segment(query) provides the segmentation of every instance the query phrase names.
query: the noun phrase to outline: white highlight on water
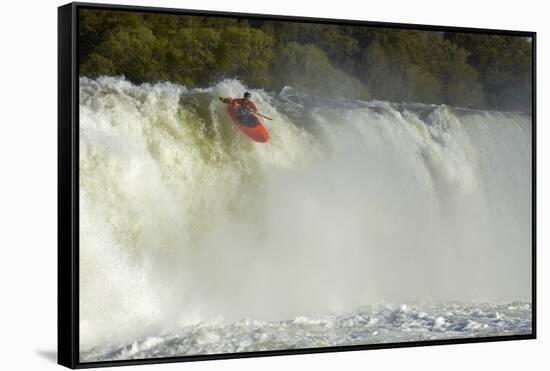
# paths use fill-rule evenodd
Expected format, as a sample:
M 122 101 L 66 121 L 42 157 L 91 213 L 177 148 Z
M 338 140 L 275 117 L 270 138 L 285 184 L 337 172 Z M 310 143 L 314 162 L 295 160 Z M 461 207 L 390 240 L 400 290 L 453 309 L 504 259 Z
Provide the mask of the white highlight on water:
M 382 102 L 311 102 L 311 97 L 292 96 L 289 88 L 278 94 L 253 90 L 255 104 L 275 120 L 264 122 L 272 138 L 268 144 L 255 144 L 232 126 L 217 100 L 217 95 L 240 95 L 245 88 L 237 81 L 224 81 L 212 88 L 192 91 L 170 83 L 134 85 L 120 78 L 80 79 L 80 345 L 83 352 L 100 344 L 130 344 L 134 340 L 163 333 L 178 326 L 194 326 L 200 322 L 233 323 L 246 318 L 261 321 L 278 321 L 304 316 L 337 314 L 375 303 L 475 301 L 500 302 L 531 299 L 531 118 L 524 114 L 462 110 L 443 106 L 399 105 Z

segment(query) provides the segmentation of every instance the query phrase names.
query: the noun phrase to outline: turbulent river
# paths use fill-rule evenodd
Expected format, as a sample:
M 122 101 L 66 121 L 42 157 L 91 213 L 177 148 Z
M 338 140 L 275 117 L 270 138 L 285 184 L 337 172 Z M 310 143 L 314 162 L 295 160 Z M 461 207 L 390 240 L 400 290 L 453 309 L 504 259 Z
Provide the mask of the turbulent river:
M 169 83 L 135 85 L 121 78 L 107 77 L 94 80 L 80 77 L 80 361 L 89 361 L 377 343 L 531 333 L 532 126 L 530 116 L 522 113 L 470 110 L 441 105 L 324 99 L 308 96 L 288 87 L 279 92 L 252 90 L 253 100 L 261 112 L 274 118 L 264 122 L 271 139 L 267 144 L 254 143 L 231 124 L 217 96 L 240 96 L 245 88 L 238 80 L 225 80 L 209 88 L 191 90 Z

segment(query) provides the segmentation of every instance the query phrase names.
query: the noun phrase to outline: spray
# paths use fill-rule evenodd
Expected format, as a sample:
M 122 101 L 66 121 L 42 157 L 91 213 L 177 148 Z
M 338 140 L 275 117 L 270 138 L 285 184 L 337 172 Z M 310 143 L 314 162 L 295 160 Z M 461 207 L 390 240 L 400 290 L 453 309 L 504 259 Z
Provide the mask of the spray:
M 267 321 L 347 311 L 365 305 L 379 303 L 531 300 L 531 117 L 518 113 L 471 111 L 449 107 L 379 102 L 322 102 L 288 94 L 289 88 L 279 94 L 253 90 L 253 100 L 274 121 L 265 123 L 271 138 L 268 144 L 254 144 L 231 125 L 216 97 L 240 95 L 246 88 L 237 80 L 226 80 L 210 88 L 193 90 L 169 83 L 134 85 L 122 78 L 105 77 L 95 80 L 80 78 L 80 288 L 81 350 L 91 349 L 99 343 L 121 343 L 181 326 L 203 323 L 232 323 L 245 318 Z

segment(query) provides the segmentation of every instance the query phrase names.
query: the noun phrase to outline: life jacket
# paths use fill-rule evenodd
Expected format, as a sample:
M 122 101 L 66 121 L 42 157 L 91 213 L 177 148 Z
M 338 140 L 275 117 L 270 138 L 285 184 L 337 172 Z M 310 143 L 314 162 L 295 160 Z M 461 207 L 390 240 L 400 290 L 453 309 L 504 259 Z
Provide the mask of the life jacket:
M 226 101 L 226 103 L 238 105 L 243 105 L 250 109 L 254 111 L 258 110 L 257 109 L 256 105 L 251 101 L 249 100 L 247 101 L 243 98 L 227 98 Z

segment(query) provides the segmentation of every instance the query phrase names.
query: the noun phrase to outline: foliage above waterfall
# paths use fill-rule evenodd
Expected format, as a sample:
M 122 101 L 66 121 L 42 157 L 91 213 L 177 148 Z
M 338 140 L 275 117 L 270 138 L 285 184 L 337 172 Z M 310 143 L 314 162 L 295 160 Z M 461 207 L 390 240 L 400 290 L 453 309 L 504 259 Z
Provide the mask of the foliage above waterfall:
M 134 83 L 167 80 L 191 87 L 212 85 L 223 78 L 238 78 L 252 88 L 278 89 L 290 85 L 308 93 L 323 96 L 341 96 L 398 101 L 411 101 L 481 108 L 530 111 L 531 104 L 532 57 L 530 40 L 524 37 L 394 29 L 373 27 L 239 19 L 232 18 L 194 16 L 97 10 L 80 10 L 80 70 L 82 75 L 93 77 L 101 75 L 123 75 Z

